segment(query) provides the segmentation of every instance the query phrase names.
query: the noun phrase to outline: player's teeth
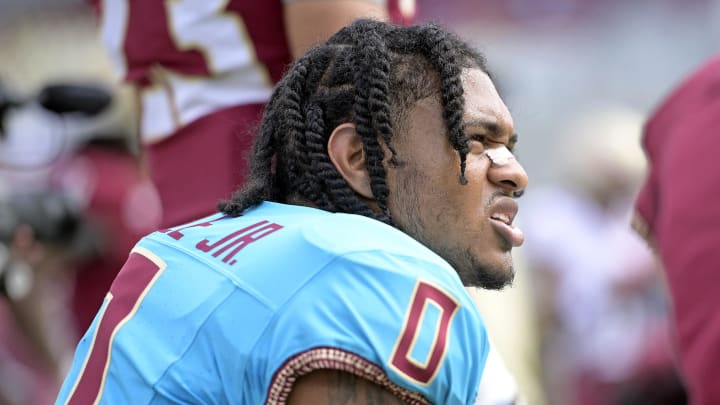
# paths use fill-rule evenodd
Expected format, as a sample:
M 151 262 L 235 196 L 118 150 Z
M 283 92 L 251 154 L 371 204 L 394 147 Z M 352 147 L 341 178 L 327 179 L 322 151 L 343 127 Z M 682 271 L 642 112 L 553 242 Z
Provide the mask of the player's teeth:
M 493 217 L 492 218 L 503 222 L 507 224 L 511 221 L 510 220 L 508 216 L 504 214 L 495 214 L 491 216 Z

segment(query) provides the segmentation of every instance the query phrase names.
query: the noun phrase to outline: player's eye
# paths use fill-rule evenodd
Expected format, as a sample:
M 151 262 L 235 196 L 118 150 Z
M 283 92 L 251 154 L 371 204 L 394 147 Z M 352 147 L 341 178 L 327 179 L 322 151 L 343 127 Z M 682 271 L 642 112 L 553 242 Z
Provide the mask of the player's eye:
M 468 136 L 470 143 L 471 148 L 475 151 L 481 152 L 485 149 L 489 148 L 493 148 L 501 146 L 506 146 L 512 153 L 513 151 L 510 145 L 507 145 L 492 138 L 484 134 L 469 134 Z
M 470 147 L 471 153 L 483 153 L 487 145 L 488 140 L 486 135 L 480 134 L 468 134 L 468 146 Z
M 482 143 L 483 145 L 486 144 L 487 140 L 487 139 L 486 135 L 482 134 L 468 134 L 468 138 L 472 141 L 474 141 Z

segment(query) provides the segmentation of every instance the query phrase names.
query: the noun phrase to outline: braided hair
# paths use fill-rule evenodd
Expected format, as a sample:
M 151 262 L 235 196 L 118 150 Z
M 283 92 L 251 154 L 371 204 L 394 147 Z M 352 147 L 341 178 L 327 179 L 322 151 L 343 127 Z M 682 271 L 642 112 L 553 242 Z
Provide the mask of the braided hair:
M 388 203 L 384 145 L 391 154 L 388 165 L 393 166 L 401 165 L 393 145 L 393 134 L 401 132 L 406 116 L 416 101 L 440 94 L 449 142 L 460 156 L 460 183 L 466 184 L 465 169 L 468 141 L 462 126 L 464 100 L 460 74 L 462 68 L 478 68 L 487 73 L 485 59 L 459 38 L 434 24 L 403 27 L 363 18 L 342 29 L 326 42 L 311 49 L 294 64 L 277 85 L 265 110 L 250 162 L 249 174 L 243 187 L 234 193 L 230 200 L 220 202 L 218 208 L 227 215 L 238 216 L 248 209 L 264 201 L 282 202 L 305 201 L 323 210 L 359 214 L 392 224 Z M 357 196 L 334 167 L 328 155 L 327 142 L 334 129 L 342 123 L 353 123 L 363 145 L 372 193 L 380 210 L 374 210 Z

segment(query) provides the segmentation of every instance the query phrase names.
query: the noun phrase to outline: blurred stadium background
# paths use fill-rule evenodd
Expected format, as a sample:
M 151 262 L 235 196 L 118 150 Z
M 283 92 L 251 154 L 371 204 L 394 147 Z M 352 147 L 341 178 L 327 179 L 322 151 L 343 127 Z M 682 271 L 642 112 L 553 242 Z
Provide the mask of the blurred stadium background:
M 530 227 L 528 235 L 539 234 L 545 245 L 529 243 L 518 251 L 519 271 L 517 283 L 511 291 L 493 292 L 473 291 L 488 320 L 494 338 L 510 368 L 514 371 L 530 404 L 553 404 L 574 403 L 565 395 L 552 392 L 565 386 L 549 377 L 568 364 L 554 364 L 553 349 L 547 349 L 548 334 L 562 312 L 545 306 L 573 305 L 559 299 L 561 288 L 580 288 L 572 280 L 566 285 L 552 277 L 564 277 L 563 269 L 553 273 L 542 267 L 555 259 L 537 254 L 543 247 L 555 248 L 547 256 L 575 248 L 571 242 L 582 229 L 566 228 L 544 234 L 549 210 L 566 210 L 552 196 L 546 201 L 532 196 L 563 188 L 580 200 L 589 193 L 608 195 L 610 189 L 617 191 L 620 208 L 602 213 L 624 222 L 635 185 L 642 176 L 643 160 L 639 145 L 642 121 L 668 92 L 689 72 L 720 50 L 720 0 L 417 0 L 418 21 L 438 21 L 467 38 L 486 54 L 497 85 L 512 113 L 521 140 L 517 152 L 530 175 L 531 183 L 526 204 L 532 205 L 524 215 L 522 207 L 519 222 Z M 93 14 L 83 0 L 1 0 L 0 5 L 0 85 L 21 98 L 35 94 L 50 82 L 98 83 L 116 93 L 116 101 L 106 125 L 117 127 L 133 146 L 135 129 L 132 93 L 118 85 L 98 38 Z M 579 278 L 612 284 L 622 275 L 643 273 L 636 264 L 650 255 L 640 243 L 635 251 L 579 250 L 576 258 L 587 252 L 587 261 L 613 253 L 628 258 L 628 262 L 616 263 L 592 271 L 608 273 L 604 278 L 594 274 Z M 0 170 L 0 196 L 9 195 L 35 178 L 6 168 Z M 601 236 L 590 233 L 589 245 L 609 244 L 630 236 Z M 649 312 L 658 311 L 660 319 L 667 316 L 667 303 L 660 298 Z M 624 399 L 606 403 L 678 403 L 682 402 L 645 402 L 629 394 Z M 662 293 L 658 280 L 632 276 L 631 284 L 641 278 Z M 8 318 L 0 318 L 0 331 L 11 328 Z M 601 354 L 611 358 L 624 351 Z M 585 265 L 574 261 L 580 273 Z M 649 301 L 657 299 L 651 291 Z M 642 301 L 647 304 L 647 290 Z M 583 307 L 580 297 L 577 306 Z
M 417 0 L 418 21 L 439 21 L 474 42 L 487 56 L 506 102 L 512 110 L 521 139 L 519 154 L 531 175 L 533 184 L 555 181 L 559 161 L 546 153 L 562 140 L 562 128 L 567 120 L 598 104 L 620 106 L 647 115 L 666 92 L 692 69 L 720 49 L 720 0 L 475 0 Z M 75 76 L 82 79 L 112 80 L 109 65 L 93 32 L 91 14 L 82 0 L 3 0 L 0 4 L 0 79 L 17 91 L 32 91 L 48 80 Z

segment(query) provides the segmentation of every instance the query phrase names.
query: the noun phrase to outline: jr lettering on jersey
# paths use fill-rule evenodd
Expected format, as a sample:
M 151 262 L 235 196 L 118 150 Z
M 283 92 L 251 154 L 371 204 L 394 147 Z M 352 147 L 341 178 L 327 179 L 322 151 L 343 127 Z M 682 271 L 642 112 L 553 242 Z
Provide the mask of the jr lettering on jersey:
M 231 265 L 235 264 L 234 256 L 248 245 L 261 239 L 283 228 L 284 226 L 264 220 L 232 232 L 214 242 L 206 238 L 197 243 L 195 247 L 202 252 L 211 254 L 214 257 L 218 257 L 227 252 L 227 254 L 222 257 L 222 261 Z M 198 227 L 208 227 L 221 220 L 227 218 L 225 215 L 211 221 L 201 222 L 174 228 L 166 229 L 159 231 L 176 240 L 179 240 L 187 236 L 182 232 L 188 229 Z
M 229 250 L 229 253 L 222 258 L 223 262 L 233 265 L 237 262 L 233 259 L 238 252 L 252 243 L 272 233 L 282 229 L 281 225 L 274 223 L 270 223 L 267 221 L 261 221 L 254 224 L 229 234 L 215 242 L 211 242 L 207 239 L 200 241 L 195 248 L 207 253 L 212 252 L 212 256 L 217 257 Z

